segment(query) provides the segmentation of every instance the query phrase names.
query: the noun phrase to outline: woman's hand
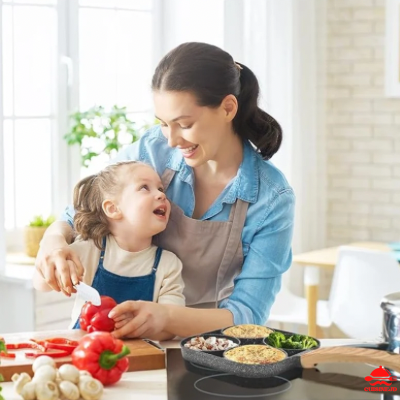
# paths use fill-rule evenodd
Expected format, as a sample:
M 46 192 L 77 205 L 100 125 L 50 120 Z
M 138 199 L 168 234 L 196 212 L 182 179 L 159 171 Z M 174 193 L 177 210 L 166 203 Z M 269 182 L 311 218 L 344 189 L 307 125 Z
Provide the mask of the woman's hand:
M 54 250 L 49 253 L 44 253 L 41 257 L 36 259 L 36 270 L 47 286 L 56 291 L 61 291 L 68 296 L 77 291 L 72 287 L 81 281 L 84 271 L 83 267 L 77 254 L 72 251 L 68 245 L 67 247 L 59 248 Z
M 135 338 L 140 337 L 153 338 L 157 338 L 160 334 L 164 332 L 167 325 L 168 317 L 168 309 L 163 305 L 158 303 L 146 301 L 126 301 L 116 306 L 109 314 L 109 317 L 115 321 L 116 330 L 112 334 L 118 338 L 124 337 Z
M 72 230 L 66 222 L 59 222 L 58 226 L 53 227 L 57 222 L 49 228 L 50 233 L 46 232 L 42 240 L 35 264 L 36 270 L 34 281 L 35 288 L 39 290 L 47 290 L 52 289 L 57 291 L 61 291 L 68 296 L 76 290 L 72 287 L 82 279 L 84 269 L 77 254 L 72 251 L 65 239 Z

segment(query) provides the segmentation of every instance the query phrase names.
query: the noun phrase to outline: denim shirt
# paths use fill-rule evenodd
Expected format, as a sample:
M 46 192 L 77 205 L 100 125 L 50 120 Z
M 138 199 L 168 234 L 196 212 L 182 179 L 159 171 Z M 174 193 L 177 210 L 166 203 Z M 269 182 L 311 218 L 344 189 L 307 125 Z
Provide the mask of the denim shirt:
M 294 219 L 295 197 L 292 189 L 281 172 L 269 161 L 264 161 L 248 141 L 244 145 L 243 160 L 235 177 L 227 186 L 200 220 L 221 221 L 228 221 L 232 204 L 239 198 L 249 203 L 245 224 L 242 233 L 242 242 L 244 261 L 241 273 L 235 278 L 233 294 L 220 302 L 219 307 L 228 309 L 232 312 L 235 324 L 251 323 L 264 325 L 267 320 L 273 303 L 281 285 L 281 275 L 290 267 L 292 259 L 291 245 Z M 161 132 L 160 126 L 155 126 L 146 132 L 138 141 L 122 150 L 114 161 L 131 160 L 139 160 L 152 165 L 161 177 L 166 168 L 177 171 L 166 192 L 168 198 L 182 209 L 186 217 L 191 217 L 195 208 L 194 187 L 194 175 L 191 167 L 187 165 L 179 150 L 168 146 L 167 141 Z M 61 218 L 73 226 L 74 209 L 70 205 Z

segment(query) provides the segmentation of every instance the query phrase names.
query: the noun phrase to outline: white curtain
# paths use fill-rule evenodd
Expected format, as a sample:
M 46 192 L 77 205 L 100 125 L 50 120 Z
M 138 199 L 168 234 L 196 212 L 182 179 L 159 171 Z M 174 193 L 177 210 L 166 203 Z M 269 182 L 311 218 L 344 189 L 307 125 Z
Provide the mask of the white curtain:
M 284 132 L 284 138 L 282 147 L 272 160 L 285 174 L 295 191 L 297 200 L 295 231 L 293 245 L 295 253 L 306 251 L 323 246 L 325 233 L 324 212 L 324 168 L 322 119 L 323 111 L 321 76 L 323 76 L 323 58 L 321 52 L 324 44 L 317 41 L 322 39 L 319 17 L 324 13 L 318 0 L 254 0 L 250 1 L 226 0 L 225 7 L 225 48 L 241 61 L 252 69 L 259 79 L 261 92 L 260 106 L 280 122 Z
M 296 194 L 296 214 L 293 244 L 293 253 L 298 253 L 323 247 L 325 243 L 325 175 L 324 136 L 323 120 L 324 112 L 324 95 L 323 91 L 324 73 L 323 53 L 324 45 L 324 3 L 317 0 L 254 0 L 250 1 L 234 0 L 225 0 L 225 48 L 241 61 L 252 69 L 259 79 L 261 92 L 260 105 L 281 124 L 284 134 L 282 147 L 272 160 L 285 174 Z M 301 295 L 303 291 L 303 267 L 290 269 L 286 282 L 295 293 Z

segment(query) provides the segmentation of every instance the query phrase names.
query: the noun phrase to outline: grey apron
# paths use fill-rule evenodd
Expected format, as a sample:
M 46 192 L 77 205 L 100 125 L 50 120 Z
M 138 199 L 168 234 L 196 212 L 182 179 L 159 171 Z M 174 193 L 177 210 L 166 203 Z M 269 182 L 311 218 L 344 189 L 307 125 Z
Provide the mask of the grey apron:
M 241 271 L 243 263 L 242 238 L 242 233 L 247 213 L 248 203 L 238 199 L 232 206 L 228 221 L 204 221 L 186 217 L 179 207 L 171 202 L 171 214 L 166 230 L 154 237 L 153 243 L 176 254 L 183 263 L 182 276 L 185 285 L 184 292 L 186 299 L 186 305 L 202 308 L 212 308 L 218 306 L 218 302 L 227 297 L 232 293 L 234 285 L 234 279 Z M 162 182 L 166 191 L 175 174 L 174 170 L 166 169 L 162 177 Z

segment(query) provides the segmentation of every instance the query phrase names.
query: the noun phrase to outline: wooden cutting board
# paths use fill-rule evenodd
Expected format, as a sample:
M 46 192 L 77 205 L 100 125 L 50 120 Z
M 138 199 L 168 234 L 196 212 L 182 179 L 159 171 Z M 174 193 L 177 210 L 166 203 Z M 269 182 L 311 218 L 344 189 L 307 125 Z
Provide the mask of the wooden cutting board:
M 128 371 L 137 371 L 161 369 L 165 368 L 165 353 L 161 350 L 150 344 L 140 339 L 124 340 L 124 344 L 128 346 L 131 352 L 127 356 L 129 360 L 129 367 Z M 30 332 L 11 334 L 0 334 L 0 337 L 3 337 L 6 343 L 20 343 L 25 342 L 32 338 L 39 340 L 54 337 L 61 337 L 74 340 L 78 340 L 87 333 L 81 330 L 58 330 L 56 331 Z M 26 372 L 33 377 L 32 366 L 34 359 L 25 357 L 24 353 L 35 351 L 31 349 L 22 349 L 20 350 L 10 350 L 16 353 L 16 359 L 1 358 L 0 371 L 6 381 L 10 381 L 13 374 L 16 373 Z M 58 367 L 66 363 L 71 363 L 71 356 L 60 358 L 54 359 Z

